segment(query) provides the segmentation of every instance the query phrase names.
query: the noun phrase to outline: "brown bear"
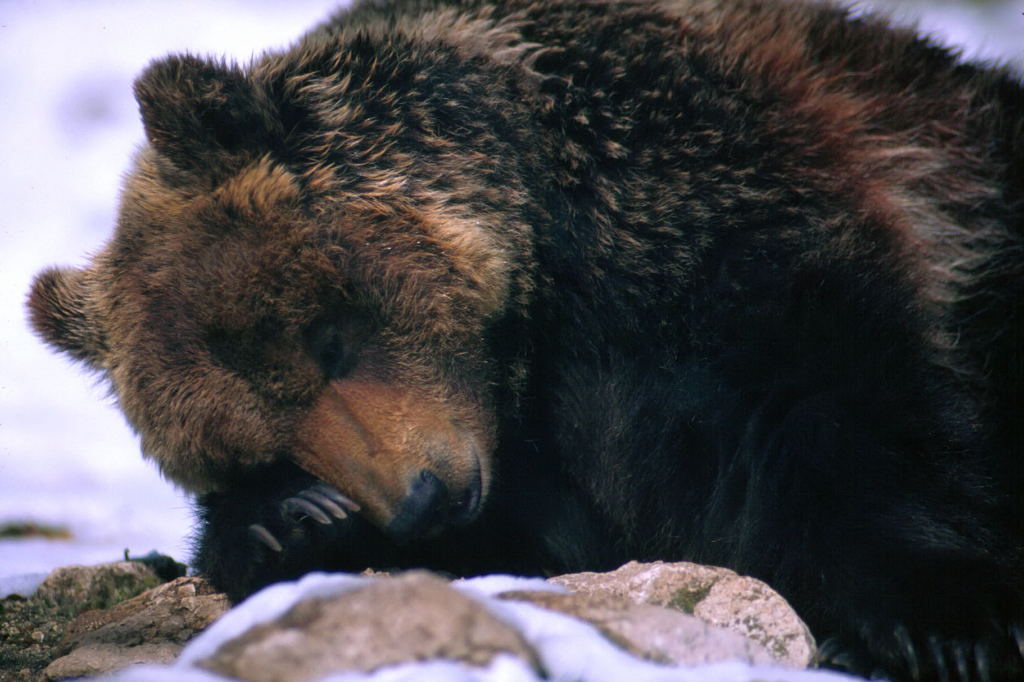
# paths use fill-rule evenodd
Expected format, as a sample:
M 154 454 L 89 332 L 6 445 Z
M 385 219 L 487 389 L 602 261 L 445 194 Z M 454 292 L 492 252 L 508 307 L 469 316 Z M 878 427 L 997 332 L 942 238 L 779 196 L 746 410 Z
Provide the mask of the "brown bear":
M 686 559 L 727 566 L 766 580 L 791 600 L 821 640 L 826 665 L 898 679 L 1004 680 L 1024 677 L 1022 349 L 1024 345 L 1024 88 L 1012 72 L 965 61 L 913 33 L 830 5 L 786 0 L 406 0 L 368 0 L 338 13 L 287 50 L 266 54 L 243 66 L 185 55 L 155 61 L 135 83 L 147 139 L 125 184 L 116 234 L 87 268 L 45 270 L 30 293 L 31 322 L 46 341 L 104 373 L 149 456 L 169 478 L 196 493 L 200 521 L 195 566 L 236 600 L 267 583 L 317 569 L 424 566 L 463 575 L 498 571 L 532 574 L 609 569 L 629 560 Z

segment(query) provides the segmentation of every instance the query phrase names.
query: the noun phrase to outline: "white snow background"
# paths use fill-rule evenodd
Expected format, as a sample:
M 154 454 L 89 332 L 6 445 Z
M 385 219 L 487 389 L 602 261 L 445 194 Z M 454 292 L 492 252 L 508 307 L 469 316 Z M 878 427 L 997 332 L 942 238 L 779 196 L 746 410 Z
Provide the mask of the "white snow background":
M 112 230 L 121 177 L 143 136 L 131 90 L 133 79 L 151 60 L 171 52 L 225 55 L 244 62 L 265 49 L 285 46 L 339 5 L 335 0 L 222 0 L 218 2 L 131 0 L 0 0 L 0 524 L 23 521 L 67 526 L 72 532 L 71 540 L 0 539 L 0 595 L 17 584 L 16 577 L 72 563 L 96 563 L 156 549 L 185 561 L 190 520 L 189 502 L 138 455 L 138 444 L 99 379 L 45 348 L 26 328 L 24 302 L 33 274 L 49 264 L 80 265 L 101 246 Z M 922 29 L 976 57 L 1024 62 L 1024 0 L 966 4 L 942 1 L 917 3 L 880 0 L 874 6 L 891 6 L 900 22 L 919 20 Z M 479 679 L 510 681 L 531 678 L 511 675 Z M 464 679 L 443 673 L 414 679 Z

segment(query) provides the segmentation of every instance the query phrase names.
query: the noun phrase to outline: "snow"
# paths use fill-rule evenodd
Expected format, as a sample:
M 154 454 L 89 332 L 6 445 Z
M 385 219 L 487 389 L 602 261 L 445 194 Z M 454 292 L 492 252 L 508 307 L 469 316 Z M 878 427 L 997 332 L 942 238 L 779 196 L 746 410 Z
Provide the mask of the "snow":
M 827 671 L 808 671 L 730 662 L 690 667 L 665 666 L 637 659 L 611 644 L 592 627 L 580 621 L 530 604 L 496 599 L 496 595 L 509 589 L 562 590 L 540 580 L 498 576 L 486 577 L 453 582 L 453 586 L 482 603 L 496 615 L 515 627 L 534 648 L 550 680 L 558 682 L 755 682 L 849 682 L 855 678 Z M 255 625 L 272 621 L 301 599 L 330 597 L 366 584 L 374 578 L 344 574 L 312 573 L 299 580 L 281 583 L 268 587 L 237 606 L 189 644 L 176 662 L 170 666 L 139 666 L 108 678 L 109 682 L 140 682 L 168 680 L 187 682 L 209 682 L 222 679 L 198 668 L 196 664 L 216 651 L 218 647 Z M 367 674 L 359 673 L 333 674 L 323 678 L 321 682 L 541 682 L 528 665 L 512 657 L 497 657 L 487 668 L 474 668 L 453 662 L 410 663 L 386 668 Z
M 16 595 L 27 598 L 33 595 L 48 574 L 43 572 L 35 573 L 19 574 L 2 577 L 0 577 L 0 599 L 4 598 L 11 595 Z
M 1019 1 L 1007 0 L 988 2 L 966 2 L 959 0 L 865 0 L 854 5 L 888 14 L 896 24 L 916 26 L 920 33 L 934 37 L 941 44 L 958 47 L 964 57 L 994 63 L 1011 63 L 1019 69 L 1024 63 L 1024 8 Z

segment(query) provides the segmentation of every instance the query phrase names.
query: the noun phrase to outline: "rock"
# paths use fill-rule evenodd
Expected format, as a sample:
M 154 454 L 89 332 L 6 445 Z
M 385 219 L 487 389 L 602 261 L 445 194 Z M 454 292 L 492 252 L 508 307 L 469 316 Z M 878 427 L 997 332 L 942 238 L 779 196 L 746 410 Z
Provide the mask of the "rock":
M 122 600 L 132 597 L 161 582 L 158 575 L 141 563 L 124 561 L 92 566 L 71 566 L 56 569 L 43 579 L 28 599 L 9 596 L 0 601 L 0 680 L 39 680 L 44 678 L 43 670 L 58 657 L 68 652 L 65 637 L 73 620 L 89 610 L 109 607 Z
M 55 569 L 39 586 L 34 597 L 78 612 L 89 609 L 105 609 L 162 582 L 153 570 L 145 564 L 133 561 L 121 561 L 91 566 L 71 566 Z
M 634 603 L 669 607 L 695 616 L 708 623 L 729 629 L 762 645 L 779 664 L 795 667 L 806 667 L 814 660 L 815 644 L 809 630 L 783 598 L 765 584 L 752 578 L 740 576 L 731 570 L 686 563 L 645 563 L 631 562 L 612 572 L 568 574 L 549 579 L 577 594 L 617 597 Z
M 168 664 L 174 661 L 180 652 L 180 648 L 165 642 L 151 644 L 143 643 L 130 647 L 106 644 L 96 644 L 77 649 L 70 654 L 54 661 L 43 672 L 45 680 L 62 680 L 72 678 L 85 678 L 113 672 L 135 665 L 150 663 Z
M 257 682 L 296 682 L 318 678 L 328 673 L 352 671 L 371 672 L 382 667 L 406 662 L 447 659 L 484 667 L 501 652 L 517 656 L 539 671 L 538 657 L 517 631 L 493 615 L 487 608 L 448 585 L 447 581 L 427 572 L 414 571 L 391 578 L 382 578 L 332 597 L 303 599 L 278 619 L 256 627 L 223 645 L 213 656 L 198 662 L 200 666 L 224 676 Z
M 51 680 L 83 676 L 93 676 L 141 663 L 168 663 L 175 659 L 187 641 L 210 624 L 229 608 L 227 598 L 216 591 L 200 578 L 185 577 L 151 589 L 108 610 L 94 610 L 83 613 L 66 628 L 61 650 L 66 654 L 52 662 L 43 673 Z
M 323 591 L 295 603 L 286 613 L 223 644 L 197 665 L 234 679 L 283 682 L 316 679 L 333 672 L 372 672 L 385 666 L 417 661 L 448 660 L 486 667 L 502 652 L 518 658 L 542 677 L 545 673 L 538 654 L 522 634 L 498 616 L 493 595 L 503 588 L 500 599 L 523 601 L 588 622 L 609 641 L 638 658 L 666 665 L 697 665 L 726 660 L 806 666 L 813 654 L 813 642 L 806 628 L 780 596 L 762 583 L 727 570 L 682 563 L 630 564 L 612 572 L 563 575 L 549 580 L 570 590 L 568 594 L 537 591 L 511 583 L 479 599 L 433 574 L 421 571 L 379 577 L 328 598 Z M 58 653 L 63 655 L 44 670 L 46 679 L 99 675 L 139 663 L 167 663 L 176 659 L 184 644 L 228 608 L 227 600 L 199 578 L 180 578 L 105 610 L 86 611 L 66 627 Z M 39 590 L 48 603 L 107 602 L 119 592 L 119 585 L 149 579 L 144 565 L 125 562 L 88 569 L 77 567 L 56 571 Z M 36 630 L 19 635 L 32 645 Z M 49 642 L 60 636 L 40 632 Z
M 768 664 L 774 662 L 772 656 L 761 646 L 733 631 L 711 625 L 693 616 L 668 608 L 635 603 L 625 598 L 596 593 L 559 594 L 548 592 L 529 592 L 518 591 L 502 593 L 499 598 L 527 602 L 584 620 L 594 626 L 608 639 L 635 656 L 658 663 L 694 665 L 730 660 L 737 660 L 757 664 Z

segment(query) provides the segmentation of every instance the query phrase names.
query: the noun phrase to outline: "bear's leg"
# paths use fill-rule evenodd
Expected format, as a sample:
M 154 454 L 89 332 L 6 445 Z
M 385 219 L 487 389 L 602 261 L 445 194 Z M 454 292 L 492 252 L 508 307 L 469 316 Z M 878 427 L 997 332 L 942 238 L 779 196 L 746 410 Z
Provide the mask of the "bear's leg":
M 856 575 L 841 576 L 820 599 L 826 602 L 810 608 L 822 622 L 834 621 L 818 631 L 828 635 L 822 642 L 821 657 L 824 663 L 865 675 L 880 676 L 895 680 L 937 680 L 976 681 L 1024 679 L 1024 665 L 1020 645 L 1024 644 L 1019 595 L 1008 579 L 1005 568 L 971 550 L 965 551 L 948 547 L 918 551 L 893 551 L 873 554 L 874 561 L 888 562 L 885 579 L 878 576 L 879 566 L 862 566 Z M 844 570 L 853 573 L 858 562 L 850 559 Z M 859 583 L 851 588 L 838 584 L 839 579 Z
M 735 567 L 764 577 L 790 599 L 822 641 L 824 663 L 864 675 L 878 674 L 894 680 L 1024 680 L 1024 592 L 1014 541 L 998 522 L 996 483 L 969 450 L 953 450 L 950 438 L 915 417 L 914 401 L 908 397 L 904 412 L 883 414 L 838 394 L 795 397 L 776 394 L 757 409 L 737 452 L 746 479 L 735 488 L 739 518 L 734 517 Z
M 358 507 L 338 491 L 290 464 L 281 464 L 239 480 L 230 490 L 204 495 L 197 500 L 199 526 L 193 562 L 198 571 L 236 602 L 260 588 L 275 581 L 294 578 L 314 569 L 339 569 L 360 570 L 368 565 L 367 558 L 372 556 L 379 566 L 389 558 L 390 546 L 358 513 Z
M 518 533 L 513 541 L 501 509 L 463 528 L 451 528 L 436 537 L 393 540 L 362 517 L 357 506 L 340 492 L 290 463 L 282 463 L 237 479 L 231 489 L 202 496 L 197 500 L 198 519 L 193 564 L 197 571 L 236 602 L 272 582 L 295 579 L 312 570 L 359 572 L 370 567 L 378 570 L 426 568 L 462 576 L 499 572 L 537 573 L 536 549 L 529 549 L 535 539 Z

